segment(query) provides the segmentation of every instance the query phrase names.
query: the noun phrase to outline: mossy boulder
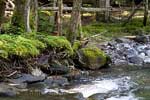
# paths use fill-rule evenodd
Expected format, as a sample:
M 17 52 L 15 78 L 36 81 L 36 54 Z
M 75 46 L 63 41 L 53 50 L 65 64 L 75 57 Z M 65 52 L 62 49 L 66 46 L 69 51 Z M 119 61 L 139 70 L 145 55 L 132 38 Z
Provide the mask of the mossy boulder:
M 75 51 L 79 50 L 82 46 L 81 41 L 76 40 L 73 45 L 72 47 L 74 51 Z
M 89 69 L 96 70 L 94 69 L 98 69 L 104 66 L 107 62 L 107 57 L 105 53 L 96 47 L 86 47 L 88 48 L 83 48 L 80 50 L 79 51 L 79 61 L 82 65 L 82 67 Z

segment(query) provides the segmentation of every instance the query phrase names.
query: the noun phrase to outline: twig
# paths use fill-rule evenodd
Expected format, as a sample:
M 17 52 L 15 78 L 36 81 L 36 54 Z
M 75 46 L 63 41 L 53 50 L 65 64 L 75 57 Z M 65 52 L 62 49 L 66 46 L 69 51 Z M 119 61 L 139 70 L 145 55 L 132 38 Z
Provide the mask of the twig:
M 17 73 L 17 71 L 14 71 L 14 72 L 6 76 L 9 77 L 10 77 Z

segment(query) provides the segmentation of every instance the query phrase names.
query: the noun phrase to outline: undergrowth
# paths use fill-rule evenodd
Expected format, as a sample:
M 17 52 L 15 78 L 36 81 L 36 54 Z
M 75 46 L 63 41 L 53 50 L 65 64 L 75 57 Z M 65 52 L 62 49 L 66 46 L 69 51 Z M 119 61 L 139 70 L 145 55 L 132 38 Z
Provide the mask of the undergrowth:
M 69 56 L 73 54 L 73 50 L 70 43 L 69 42 L 65 37 L 54 36 L 38 35 L 32 35 L 34 34 L 28 35 L 30 34 L 24 35 L 26 34 L 20 35 L 14 35 L 2 34 L 4 35 L 0 35 L 0 57 L 6 59 L 13 55 L 26 58 L 27 57 L 33 57 L 39 55 L 41 51 L 47 48 L 53 48 L 53 50 L 57 50 L 59 52 L 64 52 Z
M 102 38 L 104 37 L 113 38 L 129 35 L 133 35 L 148 34 L 150 33 L 150 30 L 149 25 L 148 25 L 144 27 L 143 24 L 142 19 L 134 19 L 130 21 L 126 26 L 122 26 L 122 23 L 102 23 L 104 22 L 98 23 L 91 23 L 93 24 L 83 26 L 83 36 L 86 37 L 90 37 L 97 34 L 100 34 Z

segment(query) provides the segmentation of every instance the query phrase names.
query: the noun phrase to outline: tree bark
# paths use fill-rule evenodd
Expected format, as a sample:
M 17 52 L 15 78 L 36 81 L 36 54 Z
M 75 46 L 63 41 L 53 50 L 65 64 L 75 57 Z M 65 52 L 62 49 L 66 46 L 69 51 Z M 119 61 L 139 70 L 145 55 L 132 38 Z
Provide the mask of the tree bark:
M 24 12 L 25 16 L 24 14 L 25 24 L 25 28 L 26 32 L 31 32 L 30 23 L 30 6 L 31 0 L 27 0 L 26 2 L 25 9 L 25 14 Z
M 59 35 L 62 35 L 62 24 L 63 10 L 63 1 L 62 0 L 58 0 L 58 8 L 59 6 L 58 15 L 58 24 L 57 22 L 58 27 L 58 31 Z
M 148 0 L 145 0 L 145 5 L 144 3 L 145 8 L 143 21 L 143 25 L 146 26 L 147 24 L 148 12 Z
M 59 33 L 59 35 L 62 35 L 62 23 L 63 9 L 63 1 L 62 0 L 58 0 L 57 2 L 58 10 L 55 14 L 55 32 Z M 52 5 L 55 6 L 55 4 Z
M 71 16 L 70 27 L 69 31 L 67 35 L 67 39 L 73 44 L 75 40 L 79 37 L 80 38 L 81 37 L 81 33 L 80 28 L 81 30 L 81 13 L 80 12 L 81 8 L 82 0 L 74 0 L 73 3 L 73 8 Z
M 36 33 L 38 29 L 38 0 L 32 0 L 33 4 L 31 5 L 32 9 L 33 23 L 33 28 Z
M 135 8 L 127 19 L 127 21 L 126 19 L 122 26 L 125 26 L 132 18 L 140 7 L 140 4 L 135 7 L 137 8 Z
M 5 2 L 6 1 L 2 0 L 0 2 L 0 32 L 1 34 L 2 24 L 4 19 L 5 9 Z
M 107 10 L 105 12 L 105 21 L 108 22 L 109 22 L 110 18 L 110 10 L 109 12 L 110 4 L 110 0 L 106 0 L 105 3 L 106 1 L 106 5 L 105 6 Z
M 15 6 L 16 6 L 14 14 L 12 20 L 12 25 L 16 27 L 16 28 L 20 28 L 26 32 L 31 32 L 30 23 L 30 15 L 29 17 L 30 13 L 30 1 L 32 0 L 15 0 Z

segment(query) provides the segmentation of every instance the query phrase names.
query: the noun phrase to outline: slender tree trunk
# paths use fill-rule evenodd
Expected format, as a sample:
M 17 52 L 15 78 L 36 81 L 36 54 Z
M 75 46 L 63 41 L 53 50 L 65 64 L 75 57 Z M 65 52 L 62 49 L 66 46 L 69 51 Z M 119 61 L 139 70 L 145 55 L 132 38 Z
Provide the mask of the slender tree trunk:
M 58 31 L 59 35 L 62 35 L 62 24 L 63 10 L 63 1 L 62 0 L 58 0 L 58 8 L 59 6 L 58 15 Z
M 19 28 L 25 29 L 24 16 L 24 14 L 25 10 L 24 12 L 25 6 L 25 2 L 26 4 L 25 0 L 15 0 L 15 7 L 16 5 L 14 13 L 12 20 L 12 25 L 16 27 L 21 27 Z
M 110 18 L 110 10 L 109 12 L 110 4 L 110 0 L 107 0 L 105 1 L 106 3 L 105 7 L 108 9 L 105 11 L 105 21 L 108 22 L 109 22 Z
M 27 0 L 26 2 L 25 9 L 25 13 L 24 17 L 25 21 L 25 28 L 26 32 L 31 32 L 30 23 L 30 6 L 31 0 Z
M 148 0 L 145 0 L 145 5 L 144 3 L 145 8 L 143 21 L 143 25 L 146 26 L 147 22 L 148 14 Z
M 58 22 L 58 11 L 57 11 L 55 12 L 54 13 L 54 30 L 52 31 L 58 31 L 58 24 L 57 26 Z M 53 7 L 56 7 L 57 5 L 57 0 L 54 0 L 53 3 Z
M 99 22 L 102 20 L 103 20 L 103 16 L 102 12 L 96 12 L 96 21 Z M 96 0 L 96 2 L 95 6 L 98 8 L 102 7 L 101 6 L 100 3 L 101 1 L 100 0 Z
M 127 19 L 127 21 L 126 19 L 122 26 L 125 26 L 132 18 L 140 7 L 140 4 L 135 7 L 137 8 L 135 8 Z
M 81 31 L 80 33 L 81 27 L 81 11 L 80 13 L 81 8 L 82 0 L 74 0 L 73 3 L 73 8 L 71 16 L 70 27 L 69 31 L 67 35 L 67 39 L 73 44 L 75 40 L 79 37 L 81 37 L 80 34 L 81 36 Z
M 5 9 L 5 2 L 6 1 L 2 0 L 0 2 L 0 34 L 1 32 L 2 24 L 4 19 Z
M 16 28 L 20 28 L 27 32 L 31 32 L 30 23 L 30 15 L 29 17 L 30 13 L 30 1 L 32 0 L 15 0 L 15 6 L 16 6 L 14 14 L 12 20 L 12 25 L 16 27 Z
M 32 13 L 33 18 L 34 16 L 33 21 L 33 27 L 35 32 L 37 32 L 38 28 L 38 0 L 33 0 L 32 10 L 33 8 Z

